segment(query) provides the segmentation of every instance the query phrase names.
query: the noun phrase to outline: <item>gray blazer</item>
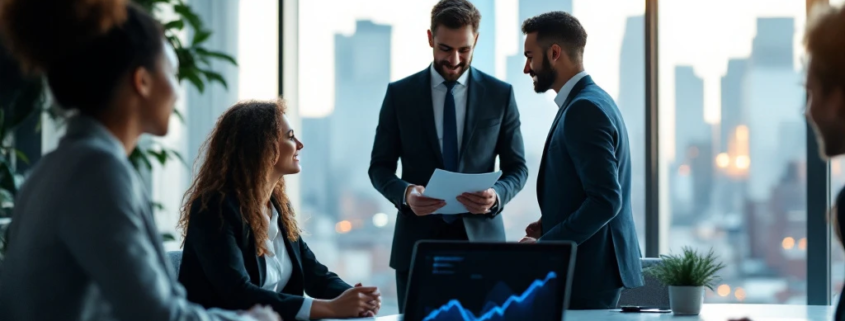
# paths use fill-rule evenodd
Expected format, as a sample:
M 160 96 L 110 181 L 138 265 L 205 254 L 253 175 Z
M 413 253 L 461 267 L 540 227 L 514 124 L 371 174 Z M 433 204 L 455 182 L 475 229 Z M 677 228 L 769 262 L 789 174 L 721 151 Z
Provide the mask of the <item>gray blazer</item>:
M 206 311 L 200 306 L 188 302 L 162 247 L 162 240 L 155 225 L 151 206 L 140 180 L 128 160 L 123 145 L 97 121 L 89 117 L 79 116 L 72 119 L 57 149 L 41 159 L 17 196 L 10 232 L 6 260 L 0 273 L 0 321 L 35 320 L 251 320 L 228 311 Z
M 427 68 L 422 71 L 401 80 L 389 84 L 381 110 L 372 151 L 369 175 L 374 187 L 399 210 L 394 235 L 390 264 L 396 270 L 405 271 L 409 269 L 414 245 L 418 240 L 434 239 L 437 231 L 435 222 L 443 219 L 437 215 L 417 217 L 404 202 L 405 190 L 409 184 L 426 185 L 435 168 L 443 168 L 443 161 L 436 130 L 432 102 L 431 71 Z M 481 173 L 493 171 L 497 155 L 503 175 L 493 187 L 499 197 L 499 206 L 488 215 L 462 215 L 469 241 L 505 241 L 505 232 L 501 214 L 506 204 L 524 187 L 528 174 L 524 153 L 524 146 L 521 134 L 519 115 L 511 85 L 501 81 L 474 68 L 469 69 L 467 111 L 463 136 L 459 156 L 459 173 Z M 402 178 L 396 176 L 397 163 L 402 160 Z

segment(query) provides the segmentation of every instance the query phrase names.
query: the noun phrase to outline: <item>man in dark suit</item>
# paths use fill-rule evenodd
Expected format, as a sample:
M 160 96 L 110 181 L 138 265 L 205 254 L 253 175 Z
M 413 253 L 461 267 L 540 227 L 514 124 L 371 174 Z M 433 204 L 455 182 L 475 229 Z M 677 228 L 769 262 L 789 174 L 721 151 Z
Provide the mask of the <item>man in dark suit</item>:
M 542 218 L 526 228 L 527 236 L 520 241 L 527 243 L 561 240 L 573 241 L 578 245 L 570 307 L 576 309 L 615 309 L 622 289 L 643 286 L 641 255 L 632 215 L 630 195 L 631 181 L 630 155 L 626 126 L 613 99 L 585 73 L 582 62 L 587 35 L 577 19 L 565 12 L 550 12 L 525 20 L 521 31 L 526 34 L 525 47 L 526 64 L 523 72 L 532 76 L 536 92 L 542 93 L 552 89 L 557 93 L 555 101 L 559 108 L 547 138 L 538 175 L 537 192 Z
M 398 208 L 390 265 L 396 272 L 400 311 L 404 311 L 404 299 L 414 244 L 420 240 L 506 241 L 501 214 L 505 204 L 523 188 L 527 175 L 519 117 L 512 87 L 470 66 L 481 17 L 477 9 L 467 0 L 443 0 L 435 5 L 431 13 L 431 26 L 427 36 L 435 59 L 429 67 L 404 79 L 389 84 L 381 110 L 372 153 L 369 174 L 374 187 Z M 494 171 L 497 155 L 503 175 L 491 189 L 474 193 L 466 193 L 457 198 L 470 212 L 460 215 L 432 215 L 446 202 L 422 196 L 424 188 L 436 168 L 455 172 L 482 173 Z M 402 178 L 396 176 L 397 162 L 402 159 Z

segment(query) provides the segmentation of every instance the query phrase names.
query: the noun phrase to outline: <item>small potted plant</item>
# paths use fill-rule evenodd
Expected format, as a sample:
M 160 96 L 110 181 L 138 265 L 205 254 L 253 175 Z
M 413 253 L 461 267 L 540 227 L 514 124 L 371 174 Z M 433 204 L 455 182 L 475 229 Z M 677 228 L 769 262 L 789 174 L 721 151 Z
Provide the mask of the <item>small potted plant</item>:
M 680 255 L 661 255 L 662 263 L 649 268 L 643 271 L 669 287 L 670 307 L 675 315 L 699 315 L 704 297 L 704 287 L 713 290 L 713 285 L 718 279 L 717 272 L 724 268 L 723 264 L 717 260 L 712 248 L 707 255 L 703 255 L 689 247 L 684 247 Z

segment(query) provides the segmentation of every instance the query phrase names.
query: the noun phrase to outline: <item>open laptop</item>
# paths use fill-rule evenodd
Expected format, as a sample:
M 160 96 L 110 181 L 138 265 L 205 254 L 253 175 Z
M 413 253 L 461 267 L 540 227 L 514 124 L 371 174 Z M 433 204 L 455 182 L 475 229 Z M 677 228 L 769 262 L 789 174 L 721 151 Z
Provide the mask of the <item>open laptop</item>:
M 574 242 L 546 242 L 534 244 L 504 243 L 476 243 L 456 241 L 419 241 L 415 247 L 405 302 L 403 321 L 561 321 L 569 302 L 569 292 L 575 263 L 576 247 Z

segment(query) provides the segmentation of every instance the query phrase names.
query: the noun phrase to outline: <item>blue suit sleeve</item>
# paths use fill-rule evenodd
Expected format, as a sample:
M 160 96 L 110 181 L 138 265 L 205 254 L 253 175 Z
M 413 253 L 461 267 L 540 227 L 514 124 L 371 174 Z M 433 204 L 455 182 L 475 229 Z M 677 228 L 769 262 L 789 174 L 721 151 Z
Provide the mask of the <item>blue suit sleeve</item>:
M 557 145 L 549 148 L 565 148 L 571 157 L 586 195 L 585 199 L 578 209 L 565 220 L 547 230 L 539 240 L 564 240 L 573 241 L 579 245 L 587 240 L 621 212 L 622 192 L 618 177 L 618 160 L 616 156 L 617 128 L 604 111 L 591 101 L 579 100 L 570 105 L 563 116 L 557 130 L 563 132 L 557 134 L 564 138 Z
M 497 194 L 498 202 L 494 208 L 493 215 L 501 213 L 504 207 L 517 193 L 523 189 L 528 175 L 528 171 L 524 154 L 524 144 L 520 128 L 521 126 L 520 119 L 512 87 L 509 87 L 509 101 L 505 111 L 499 136 L 497 140 L 496 151 L 500 159 L 500 165 L 503 175 L 493 187 Z
M 371 155 L 371 160 L 368 172 L 372 184 L 379 192 L 399 209 L 403 208 L 405 202 L 404 198 L 406 189 L 410 184 L 396 176 L 397 163 L 399 159 L 401 150 L 401 144 L 398 121 L 391 94 L 391 86 L 388 86 L 380 113 Z

